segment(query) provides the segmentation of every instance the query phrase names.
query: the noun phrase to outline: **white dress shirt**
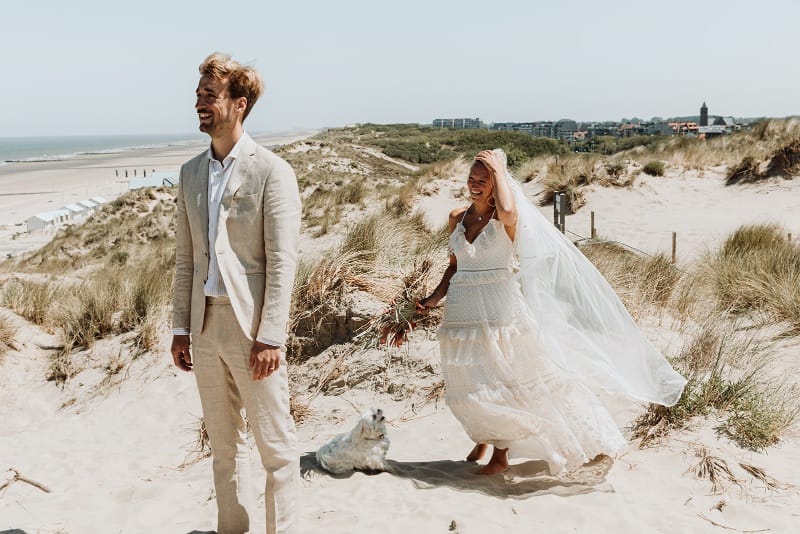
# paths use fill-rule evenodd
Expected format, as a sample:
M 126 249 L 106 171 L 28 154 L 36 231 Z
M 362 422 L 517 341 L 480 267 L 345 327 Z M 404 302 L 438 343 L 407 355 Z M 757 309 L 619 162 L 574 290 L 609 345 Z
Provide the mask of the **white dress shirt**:
M 216 160 L 211 147 L 207 150 L 208 166 L 208 233 L 209 255 L 208 276 L 204 286 L 204 292 L 206 296 L 215 297 L 228 297 L 227 292 L 219 269 L 219 265 L 216 253 L 215 244 L 218 233 L 219 214 L 223 195 L 239 154 L 240 148 L 246 138 L 250 137 L 244 132 L 226 157 L 221 162 Z M 189 330 L 185 328 L 177 328 L 172 330 L 174 335 L 189 335 Z M 257 341 L 274 346 L 280 346 L 280 344 L 264 338 L 257 338 Z
M 236 162 L 241 145 L 248 134 L 244 133 L 233 147 L 227 156 L 221 162 L 215 159 L 210 146 L 208 150 L 207 155 L 209 161 L 208 178 L 208 231 L 209 257 L 208 276 L 204 286 L 205 295 L 213 297 L 227 297 L 227 292 L 220 271 L 215 246 L 218 230 L 219 216 L 222 198 L 231 174 Z

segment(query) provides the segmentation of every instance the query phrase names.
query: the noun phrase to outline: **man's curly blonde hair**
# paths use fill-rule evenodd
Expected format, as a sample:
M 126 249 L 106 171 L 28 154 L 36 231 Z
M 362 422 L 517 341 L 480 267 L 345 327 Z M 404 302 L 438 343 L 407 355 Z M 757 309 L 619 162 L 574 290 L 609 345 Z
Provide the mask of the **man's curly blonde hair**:
M 226 54 L 215 52 L 208 56 L 200 66 L 199 71 L 201 75 L 210 75 L 218 79 L 228 79 L 228 92 L 234 100 L 245 96 L 247 102 L 242 121 L 246 119 L 254 105 L 263 92 L 263 83 L 259 75 L 254 68 L 242 65 Z

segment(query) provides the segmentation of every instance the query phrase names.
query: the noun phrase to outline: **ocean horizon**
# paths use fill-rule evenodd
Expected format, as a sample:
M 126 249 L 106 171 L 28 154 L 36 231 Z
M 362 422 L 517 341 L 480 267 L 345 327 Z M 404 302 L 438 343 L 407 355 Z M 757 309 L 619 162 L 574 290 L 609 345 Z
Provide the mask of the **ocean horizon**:
M 66 160 L 88 154 L 113 154 L 137 149 L 184 145 L 203 141 L 207 138 L 202 134 L 179 134 L 88 135 L 66 136 L 0 137 L 0 165 L 19 162 L 51 161 Z

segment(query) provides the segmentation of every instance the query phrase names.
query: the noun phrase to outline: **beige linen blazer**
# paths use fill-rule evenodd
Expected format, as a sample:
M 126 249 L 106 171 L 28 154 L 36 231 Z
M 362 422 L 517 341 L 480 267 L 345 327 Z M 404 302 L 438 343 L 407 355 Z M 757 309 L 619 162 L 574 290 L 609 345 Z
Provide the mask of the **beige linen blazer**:
M 185 163 L 181 168 L 177 202 L 176 227 L 176 265 L 173 306 L 173 328 L 188 328 L 193 335 L 202 332 L 205 307 L 204 285 L 207 279 L 209 254 L 216 254 L 221 274 L 236 317 L 245 335 L 251 339 L 264 338 L 281 343 L 285 342 L 297 260 L 301 213 L 301 204 L 295 173 L 285 160 L 247 138 L 242 146 L 222 197 L 216 243 L 208 243 L 208 154 L 204 152 Z

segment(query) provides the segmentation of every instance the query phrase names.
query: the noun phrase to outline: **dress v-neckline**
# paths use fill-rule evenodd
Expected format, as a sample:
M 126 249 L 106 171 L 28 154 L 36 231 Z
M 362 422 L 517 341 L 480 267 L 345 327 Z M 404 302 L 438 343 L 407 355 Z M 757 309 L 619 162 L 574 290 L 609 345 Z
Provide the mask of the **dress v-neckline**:
M 492 218 L 484 225 L 472 241 L 469 241 L 466 236 L 466 232 L 467 230 L 462 220 L 458 223 L 461 227 L 465 242 L 471 245 L 474 245 L 487 228 L 495 219 Z

